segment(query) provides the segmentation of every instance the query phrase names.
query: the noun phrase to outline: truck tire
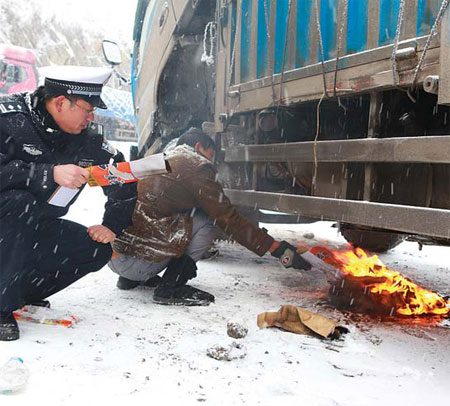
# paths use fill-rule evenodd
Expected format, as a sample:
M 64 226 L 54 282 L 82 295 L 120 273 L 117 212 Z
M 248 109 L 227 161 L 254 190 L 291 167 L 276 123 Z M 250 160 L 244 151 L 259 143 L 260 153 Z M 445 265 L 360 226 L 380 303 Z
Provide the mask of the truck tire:
M 385 252 L 397 246 L 404 240 L 404 236 L 392 232 L 372 229 L 365 229 L 354 226 L 350 226 L 347 224 L 340 224 L 340 231 L 344 238 L 355 247 L 359 247 L 371 251 L 380 253 Z

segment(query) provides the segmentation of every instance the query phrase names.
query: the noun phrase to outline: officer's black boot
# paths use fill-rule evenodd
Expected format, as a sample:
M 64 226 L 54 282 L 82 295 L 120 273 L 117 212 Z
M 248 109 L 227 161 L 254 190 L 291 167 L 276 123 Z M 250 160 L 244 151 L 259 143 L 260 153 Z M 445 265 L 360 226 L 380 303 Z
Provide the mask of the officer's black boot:
M 169 263 L 160 283 L 154 293 L 154 301 L 159 304 L 194 306 L 204 306 L 214 302 L 214 296 L 204 291 L 200 290 L 188 285 L 186 285 L 187 281 L 197 276 L 196 272 L 197 268 L 194 260 L 190 256 L 184 255 L 182 257 L 172 259 Z
M 41 299 L 43 300 L 37 300 L 30 303 L 29 304 L 29 305 L 39 307 L 49 308 L 51 307 L 51 303 L 47 300 L 45 299 Z
M 19 339 L 20 335 L 18 325 L 14 317 L 12 312 L 0 312 L 0 341 L 11 341 Z

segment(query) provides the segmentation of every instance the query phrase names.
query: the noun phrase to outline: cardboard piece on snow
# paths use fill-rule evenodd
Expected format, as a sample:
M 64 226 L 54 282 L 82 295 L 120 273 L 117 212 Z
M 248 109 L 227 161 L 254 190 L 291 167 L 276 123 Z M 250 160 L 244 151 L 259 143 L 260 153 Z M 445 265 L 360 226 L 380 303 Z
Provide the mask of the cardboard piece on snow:
M 259 314 L 257 320 L 257 324 L 259 328 L 274 327 L 278 327 L 297 334 L 311 335 L 313 336 L 318 335 L 325 338 L 338 338 L 343 333 L 347 333 L 348 329 L 342 326 L 330 319 L 326 317 L 292 305 L 283 305 L 278 312 L 267 312 Z

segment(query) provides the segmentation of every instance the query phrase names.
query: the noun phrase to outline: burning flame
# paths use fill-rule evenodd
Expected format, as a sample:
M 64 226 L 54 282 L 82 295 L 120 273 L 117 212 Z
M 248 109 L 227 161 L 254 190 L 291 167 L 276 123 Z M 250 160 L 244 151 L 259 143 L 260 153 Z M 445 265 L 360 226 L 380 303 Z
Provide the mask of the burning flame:
M 436 293 L 432 292 L 421 287 L 404 277 L 398 272 L 388 269 L 379 259 L 376 255 L 368 256 L 361 248 L 356 248 L 355 251 L 350 251 L 342 253 L 334 251 L 333 255 L 337 261 L 341 264 L 340 269 L 345 275 L 351 275 L 360 280 L 362 285 L 367 286 L 372 294 L 379 295 L 395 295 L 400 299 L 392 311 L 403 316 L 432 314 L 437 315 L 446 315 L 450 313 L 450 301 L 447 301 Z

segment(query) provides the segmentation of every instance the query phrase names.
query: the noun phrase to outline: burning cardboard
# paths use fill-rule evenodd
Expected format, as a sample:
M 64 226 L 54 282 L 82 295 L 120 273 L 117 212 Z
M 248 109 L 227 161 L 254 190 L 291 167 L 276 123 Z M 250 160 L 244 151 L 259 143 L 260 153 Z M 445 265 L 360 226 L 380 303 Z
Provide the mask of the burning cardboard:
M 338 307 L 350 308 L 360 312 L 365 312 L 406 317 L 411 316 L 436 316 L 445 317 L 450 314 L 450 302 L 433 292 L 419 286 L 399 273 L 386 267 L 376 255 L 368 256 L 362 249 L 358 248 L 344 252 L 331 251 L 323 247 L 315 247 L 310 249 L 308 254 L 314 256 L 334 269 L 339 271 L 340 277 L 336 279 L 336 274 L 331 282 L 330 297 L 332 302 Z

